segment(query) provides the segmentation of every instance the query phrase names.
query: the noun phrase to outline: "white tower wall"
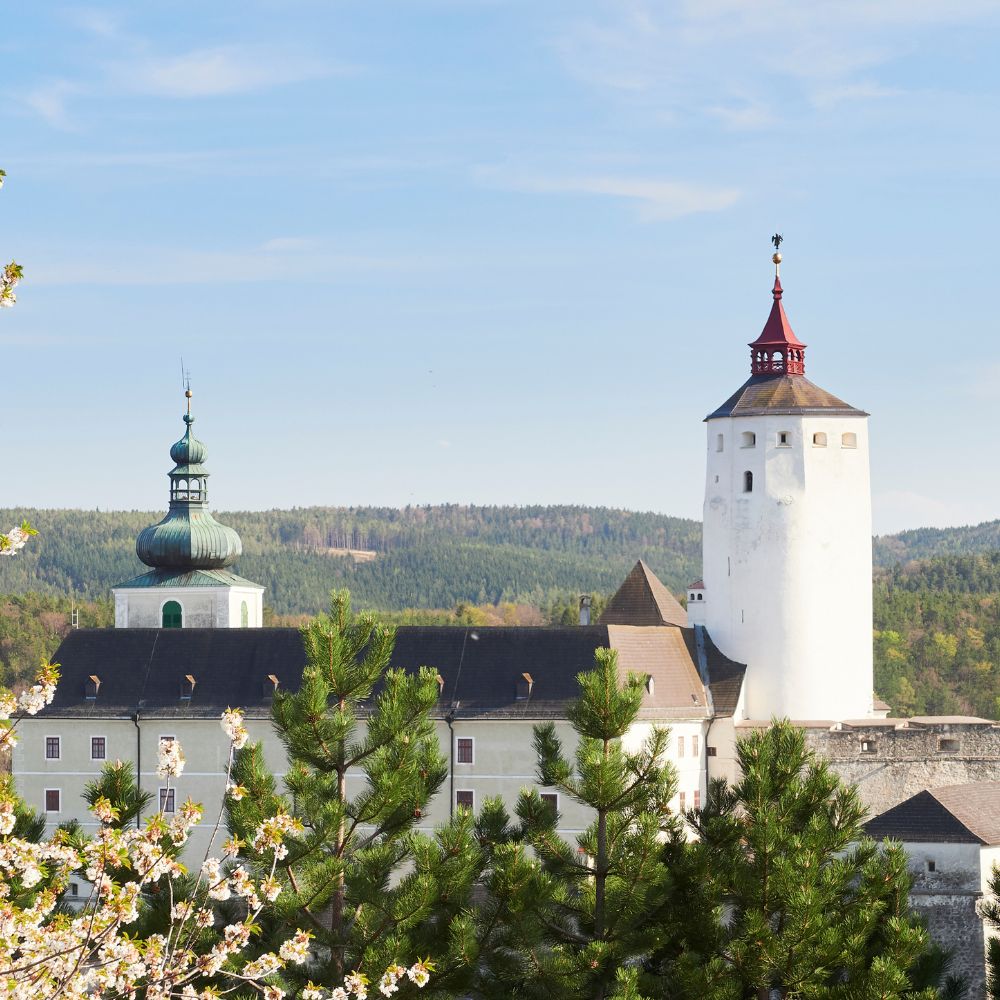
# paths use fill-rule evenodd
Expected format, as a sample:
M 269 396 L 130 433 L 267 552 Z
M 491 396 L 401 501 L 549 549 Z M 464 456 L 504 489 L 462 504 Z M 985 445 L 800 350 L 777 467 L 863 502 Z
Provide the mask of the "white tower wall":
M 774 414 L 715 418 L 708 421 L 707 479 L 704 512 L 705 623 L 713 640 L 727 656 L 748 665 L 745 685 L 746 717 L 756 719 L 785 716 L 798 720 L 846 720 L 870 716 L 873 696 L 872 605 L 872 536 L 867 417 L 832 413 L 815 416 Z M 745 472 L 753 473 L 752 492 L 745 492 Z M 826 435 L 826 446 L 814 444 L 815 434 Z M 754 434 L 754 446 L 747 446 L 743 434 Z

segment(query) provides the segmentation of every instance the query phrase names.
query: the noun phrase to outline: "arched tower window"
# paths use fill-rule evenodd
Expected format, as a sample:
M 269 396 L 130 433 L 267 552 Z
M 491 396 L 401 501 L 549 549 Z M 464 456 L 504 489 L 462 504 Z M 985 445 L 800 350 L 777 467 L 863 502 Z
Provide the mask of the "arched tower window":
M 744 472 L 744 492 L 749 493 L 753 491 L 753 473 L 749 470 Z
M 827 435 L 823 432 L 817 432 L 813 434 L 812 442 L 814 447 L 827 447 Z
M 162 628 L 181 628 L 183 623 L 182 620 L 183 616 L 182 607 L 179 602 L 171 600 L 166 602 L 163 606 L 162 611 Z
M 240 610 L 241 622 L 241 627 L 247 628 L 249 624 L 249 615 L 247 601 L 242 601 Z

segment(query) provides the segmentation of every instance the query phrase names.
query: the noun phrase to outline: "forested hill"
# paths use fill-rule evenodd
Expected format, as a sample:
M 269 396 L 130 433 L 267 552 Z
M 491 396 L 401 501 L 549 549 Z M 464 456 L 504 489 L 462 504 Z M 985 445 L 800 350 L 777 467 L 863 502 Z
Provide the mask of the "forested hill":
M 874 551 L 876 565 L 887 567 L 937 556 L 974 554 L 993 550 L 1000 550 L 1000 519 L 975 525 L 950 528 L 923 528 L 905 531 L 895 535 L 876 537 Z
M 701 528 L 698 522 L 656 514 L 571 506 L 489 507 L 446 505 L 433 507 L 381 508 L 308 508 L 259 512 L 219 512 L 217 518 L 240 532 L 245 553 L 234 570 L 267 588 L 264 601 L 280 614 L 312 613 L 326 606 L 331 588 L 349 586 L 357 604 L 389 611 L 404 608 L 452 608 L 457 602 L 490 603 L 521 601 L 541 606 L 557 594 L 613 591 L 641 556 L 673 591 L 680 591 L 700 573 Z M 26 517 L 41 532 L 17 559 L 0 559 L 0 593 L 75 594 L 90 601 L 108 597 L 110 587 L 146 570 L 134 555 L 134 538 L 143 527 L 160 519 L 162 512 L 110 512 L 67 510 L 0 510 L 0 524 L 7 525 Z
M 875 689 L 891 704 L 896 715 L 947 714 L 971 714 L 1000 719 L 1000 550 L 974 555 L 946 556 L 896 567 L 877 576 L 874 593 L 875 655 Z

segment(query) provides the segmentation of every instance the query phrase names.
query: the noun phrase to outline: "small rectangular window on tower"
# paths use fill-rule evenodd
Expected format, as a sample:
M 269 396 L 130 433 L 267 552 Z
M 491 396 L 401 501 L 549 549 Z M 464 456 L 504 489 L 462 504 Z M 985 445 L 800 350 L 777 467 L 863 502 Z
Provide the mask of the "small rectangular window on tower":
M 742 433 L 741 438 L 741 446 L 744 448 L 754 448 L 756 443 L 756 436 L 754 432 L 747 431 Z
M 827 447 L 827 435 L 823 432 L 817 432 L 813 434 L 812 441 L 814 447 Z
M 724 449 L 724 434 L 718 434 L 716 438 L 716 451 L 721 453 Z
M 950 738 L 940 738 L 938 742 L 938 751 L 942 753 L 957 753 L 961 747 L 958 739 Z
M 786 431 L 782 431 L 777 433 L 777 445 L 780 447 L 791 447 L 791 432 Z
M 850 432 L 842 434 L 842 440 L 841 438 L 842 447 L 846 449 L 857 449 L 857 434 Z

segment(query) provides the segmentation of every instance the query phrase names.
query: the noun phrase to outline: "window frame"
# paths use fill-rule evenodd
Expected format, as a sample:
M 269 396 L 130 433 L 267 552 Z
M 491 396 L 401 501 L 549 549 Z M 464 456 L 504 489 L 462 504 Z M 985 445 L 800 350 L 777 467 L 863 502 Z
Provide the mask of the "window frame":
M 183 603 L 173 598 L 168 598 L 163 601 L 160 606 L 160 628 L 184 628 L 185 613 Z M 164 622 L 164 610 L 168 604 L 175 604 L 180 610 L 180 624 L 167 626 Z
M 756 432 L 752 431 L 743 431 L 741 434 L 741 449 L 752 449 L 756 447 Z
M 789 448 L 792 446 L 791 439 L 792 431 L 778 431 L 776 434 L 776 447 L 785 448 Z
M 817 448 L 824 448 L 828 447 L 828 436 L 826 432 L 818 431 L 812 434 L 812 447 Z
M 677 759 L 685 758 L 685 754 L 684 735 L 678 735 L 675 750 Z
M 743 494 L 749 494 L 753 492 L 753 482 L 754 478 L 752 470 L 745 470 L 743 476 Z
M 856 432 L 842 432 L 841 437 L 841 448 L 848 450 L 856 450 L 858 446 L 858 436 Z
M 475 765 L 475 737 L 469 736 L 456 736 L 455 755 L 455 763 L 465 765 Z M 469 751 L 472 759 L 466 760 L 461 759 L 461 747 L 464 741 L 469 744 Z
M 467 809 L 471 812 L 475 812 L 475 791 L 472 789 L 455 789 L 455 800 L 454 805 L 456 809 Z M 470 805 L 459 801 L 459 795 L 468 795 L 470 798 Z
M 51 734 L 53 735 L 45 735 L 43 745 L 44 759 L 47 761 L 58 761 L 62 759 L 61 752 L 61 735 Z M 53 756 L 49 756 L 49 745 L 50 741 L 55 741 L 57 753 Z
M 90 737 L 90 749 L 91 755 L 90 759 L 93 761 L 107 761 L 107 747 L 108 741 L 106 735 L 97 734 Z M 94 740 L 99 740 L 103 741 L 103 755 L 100 757 L 94 757 Z
M 162 814 L 176 814 L 176 786 L 160 786 L 158 795 L 159 811 Z
M 539 796 L 543 803 L 550 799 L 555 801 L 550 803 L 553 807 L 555 812 L 558 816 L 559 810 L 559 799 L 560 797 L 558 792 L 539 791 Z
M 46 787 L 43 791 L 43 810 L 45 814 L 58 814 L 62 812 L 61 805 L 61 788 L 52 788 Z M 54 810 L 49 808 L 49 795 L 54 793 L 57 797 L 57 806 Z

